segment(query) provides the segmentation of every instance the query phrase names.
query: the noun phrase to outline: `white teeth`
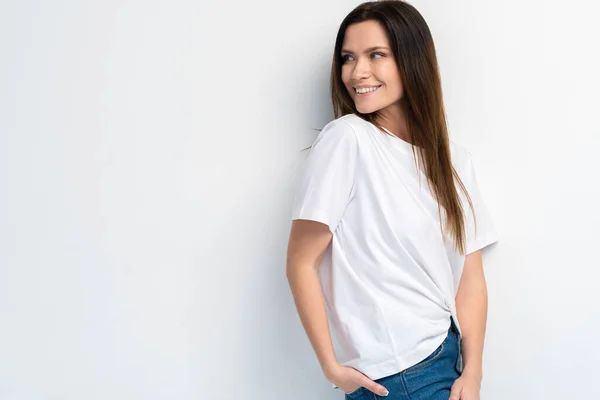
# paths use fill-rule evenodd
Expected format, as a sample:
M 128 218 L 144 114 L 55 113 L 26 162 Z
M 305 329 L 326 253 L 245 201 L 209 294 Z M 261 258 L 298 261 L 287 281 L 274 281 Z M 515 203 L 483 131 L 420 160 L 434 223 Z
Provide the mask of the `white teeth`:
M 355 91 L 360 94 L 361 94 L 374 91 L 378 89 L 381 86 L 376 86 L 378 87 L 364 88 L 355 88 Z

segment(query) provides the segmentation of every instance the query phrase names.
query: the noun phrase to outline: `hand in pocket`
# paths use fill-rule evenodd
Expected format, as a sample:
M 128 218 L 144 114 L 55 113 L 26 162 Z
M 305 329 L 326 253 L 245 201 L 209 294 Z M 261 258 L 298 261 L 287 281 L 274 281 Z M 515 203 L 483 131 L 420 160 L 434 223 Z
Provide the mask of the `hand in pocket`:
M 340 365 L 334 372 L 329 380 L 341 389 L 346 394 L 350 394 L 358 390 L 362 387 L 380 396 L 388 396 L 388 390 L 383 386 L 374 381 L 359 371 L 351 367 L 342 366 Z

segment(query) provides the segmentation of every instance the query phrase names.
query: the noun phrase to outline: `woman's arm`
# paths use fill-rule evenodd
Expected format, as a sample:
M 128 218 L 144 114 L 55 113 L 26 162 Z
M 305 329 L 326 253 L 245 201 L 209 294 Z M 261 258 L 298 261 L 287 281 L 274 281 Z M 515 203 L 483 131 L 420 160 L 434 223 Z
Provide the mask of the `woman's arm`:
M 328 225 L 315 221 L 298 219 L 293 221 L 288 246 L 286 273 L 299 316 L 326 378 L 346 393 L 353 391 L 362 386 L 375 393 L 385 397 L 389 393 L 384 386 L 372 380 L 354 368 L 340 365 L 336 359 L 330 334 L 325 304 L 318 274 L 318 269 L 323 255 L 332 238 L 332 234 Z
M 329 372 L 337 367 L 337 362 L 332 345 L 324 300 L 318 275 L 318 269 L 323 254 L 332 238 L 332 234 L 327 225 L 318 222 L 306 220 L 293 220 L 290 233 L 287 253 L 286 274 L 300 319 L 324 373 L 327 377 Z
M 482 358 L 486 325 L 488 301 L 487 288 L 482 263 L 481 250 L 466 255 L 463 270 L 456 297 L 456 303 L 458 318 L 462 333 L 463 374 L 473 378 L 480 382 L 482 378 Z
M 461 375 L 453 384 L 449 400 L 479 400 L 482 377 L 482 357 L 487 315 L 487 289 L 483 271 L 481 251 L 479 250 L 466 255 L 465 262 L 456 297 L 456 303 L 458 318 L 462 333 L 463 370 Z

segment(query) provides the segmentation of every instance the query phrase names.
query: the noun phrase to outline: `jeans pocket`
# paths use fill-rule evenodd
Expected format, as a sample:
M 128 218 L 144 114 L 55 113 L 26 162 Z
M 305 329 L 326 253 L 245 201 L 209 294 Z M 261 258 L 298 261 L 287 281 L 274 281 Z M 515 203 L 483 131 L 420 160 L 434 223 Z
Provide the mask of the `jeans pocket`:
M 345 393 L 346 398 L 355 399 L 357 399 L 366 389 L 363 387 L 365 386 L 360 386 L 360 387 L 353 391 L 349 393 Z

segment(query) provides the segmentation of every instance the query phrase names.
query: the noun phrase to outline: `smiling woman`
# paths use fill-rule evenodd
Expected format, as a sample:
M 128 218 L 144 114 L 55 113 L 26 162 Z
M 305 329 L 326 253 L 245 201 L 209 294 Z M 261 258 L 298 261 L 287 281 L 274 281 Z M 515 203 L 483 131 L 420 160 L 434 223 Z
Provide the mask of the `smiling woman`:
M 345 33 L 341 55 L 341 78 L 347 91 L 355 102 L 356 111 L 362 114 L 369 114 L 395 104 L 397 108 L 403 94 L 402 83 L 398 66 L 394 58 L 394 54 L 390 49 L 386 33 L 378 20 L 366 20 L 362 22 L 354 23 L 348 26 Z M 384 88 L 378 91 L 378 96 L 364 96 L 359 89 L 371 89 L 375 87 Z M 386 45 L 369 46 L 373 43 L 384 44 Z M 401 130 L 406 132 L 406 126 Z
M 336 119 L 327 124 L 313 142 L 300 174 L 295 191 L 287 261 L 287 275 L 301 320 L 328 380 L 352 399 L 374 399 L 376 395 L 409 396 L 414 400 L 478 400 L 487 298 L 479 250 L 497 240 L 497 234 L 478 187 L 470 151 L 449 140 L 434 44 L 426 22 L 415 8 L 402 1 L 375 1 L 361 4 L 344 19 L 337 35 L 331 75 L 332 100 Z M 463 358 L 462 343 L 463 333 L 465 342 Z

